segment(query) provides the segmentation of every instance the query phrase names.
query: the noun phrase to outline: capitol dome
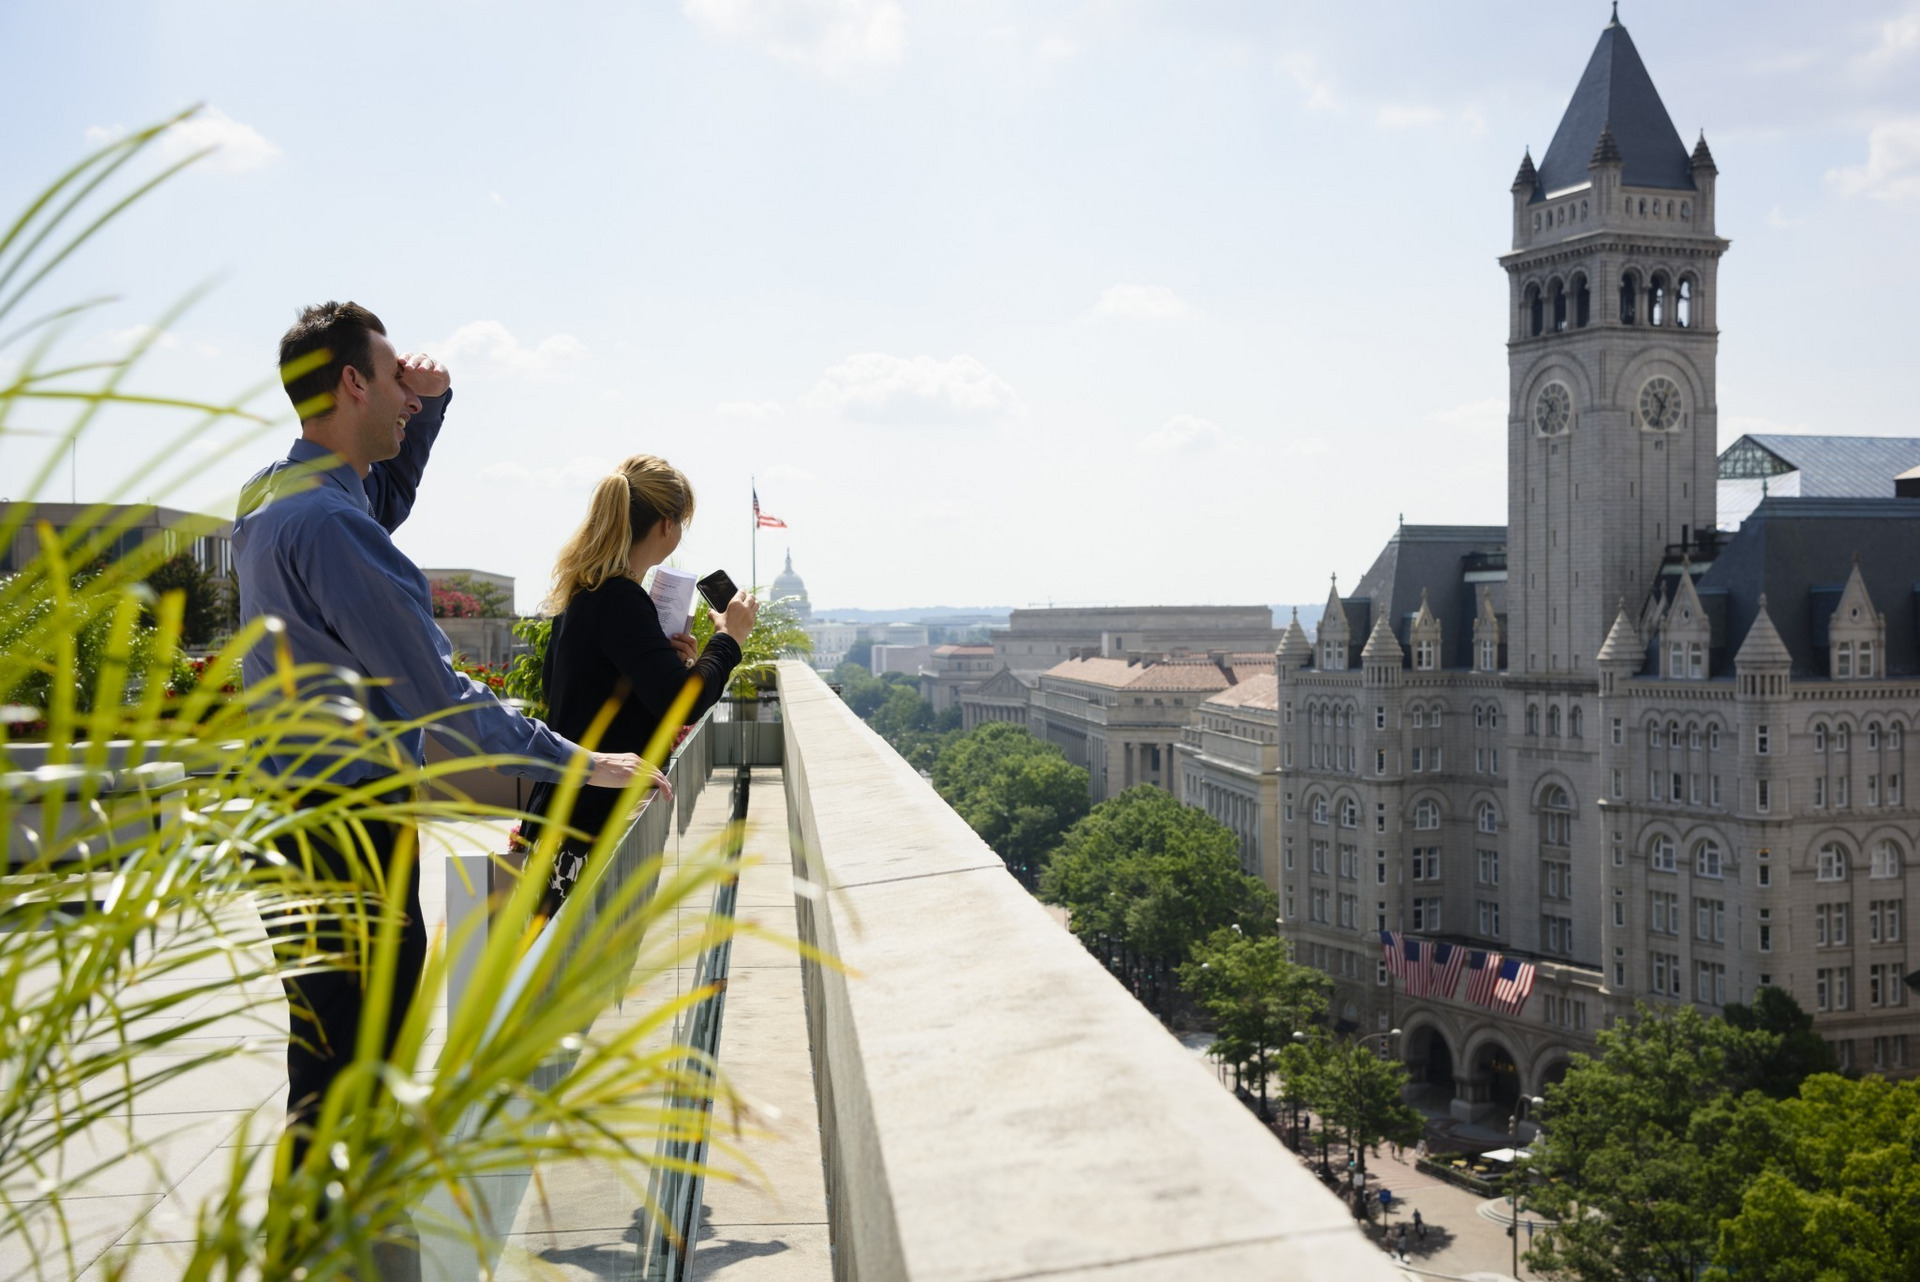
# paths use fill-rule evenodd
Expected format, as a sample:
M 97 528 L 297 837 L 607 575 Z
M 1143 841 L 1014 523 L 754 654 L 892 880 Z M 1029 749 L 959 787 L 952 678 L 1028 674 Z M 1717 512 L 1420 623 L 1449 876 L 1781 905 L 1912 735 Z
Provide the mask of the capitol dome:
M 790 548 L 786 554 L 785 567 L 772 582 L 769 598 L 776 601 L 790 599 L 800 622 L 804 624 L 811 621 L 811 608 L 804 581 L 793 569 Z

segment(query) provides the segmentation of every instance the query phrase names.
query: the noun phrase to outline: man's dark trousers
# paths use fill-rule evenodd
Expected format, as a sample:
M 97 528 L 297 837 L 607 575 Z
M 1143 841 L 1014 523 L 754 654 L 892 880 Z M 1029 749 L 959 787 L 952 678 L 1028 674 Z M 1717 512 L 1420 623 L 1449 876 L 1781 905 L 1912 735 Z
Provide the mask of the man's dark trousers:
M 320 952 L 346 952 L 350 968 L 332 969 L 283 980 L 290 1008 L 288 1125 L 297 1129 L 292 1158 L 295 1168 L 303 1160 L 308 1142 L 302 1132 L 316 1115 L 331 1083 L 354 1058 L 372 965 L 371 954 L 361 954 L 358 938 L 362 931 L 377 939 L 377 921 L 349 924 L 338 910 L 322 910 L 309 919 L 277 920 L 269 934 L 305 949 L 309 930 Z M 276 839 L 276 848 L 296 868 L 310 857 L 313 876 L 352 885 L 369 897 L 375 892 L 369 859 L 378 867 L 390 902 L 404 911 L 383 1055 L 391 1053 L 414 997 L 424 965 L 427 940 L 421 905 L 417 829 L 410 824 L 359 818 L 367 839 L 351 858 L 334 844 L 335 832 L 325 825 L 308 830 L 306 851 L 291 836 Z M 395 853 L 403 840 L 414 855 L 404 886 L 392 883 Z M 356 841 L 350 827 L 338 835 Z M 316 797 L 302 806 L 320 803 Z

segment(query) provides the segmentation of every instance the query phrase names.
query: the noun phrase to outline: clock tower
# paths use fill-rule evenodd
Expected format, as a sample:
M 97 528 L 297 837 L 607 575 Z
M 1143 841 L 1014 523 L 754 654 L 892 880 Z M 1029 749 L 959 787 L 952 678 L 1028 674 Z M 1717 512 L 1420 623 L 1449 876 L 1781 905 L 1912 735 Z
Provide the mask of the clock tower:
M 1716 445 L 1717 264 L 1729 244 L 1714 233 L 1715 166 L 1703 136 L 1689 154 L 1615 8 L 1538 168 L 1528 153 L 1512 186 L 1512 251 L 1501 258 L 1509 278 L 1509 671 L 1515 679 L 1581 687 L 1596 681 L 1595 657 L 1622 600 L 1637 616 L 1658 584 L 1662 566 L 1698 544 L 1715 523 Z

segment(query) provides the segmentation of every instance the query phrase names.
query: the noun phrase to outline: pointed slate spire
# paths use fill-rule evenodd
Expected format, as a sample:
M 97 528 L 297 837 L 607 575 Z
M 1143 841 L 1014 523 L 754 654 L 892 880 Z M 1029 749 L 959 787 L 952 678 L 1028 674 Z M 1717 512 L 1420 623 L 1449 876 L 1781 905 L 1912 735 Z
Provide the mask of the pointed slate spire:
M 1710 630 L 1710 624 L 1695 587 L 1689 558 L 1683 557 L 1682 568 L 1678 578 L 1678 585 L 1662 620 L 1662 632 L 1704 633 Z
M 1624 166 L 1624 160 L 1609 121 L 1603 125 L 1593 153 L 1588 163 L 1589 169 L 1605 166 Z
M 1756 616 L 1735 658 L 1736 669 L 1750 671 L 1773 668 L 1785 669 L 1791 666 L 1791 655 L 1770 618 L 1763 593 L 1759 598 Z
M 1702 171 L 1712 174 L 1717 174 L 1717 167 L 1704 137 L 1704 130 L 1702 130 L 1691 157 L 1690 166 L 1697 173 Z
M 1538 174 L 1531 157 L 1529 148 L 1523 153 L 1523 159 L 1512 185 L 1514 191 L 1532 191 L 1538 186 Z
M 1363 666 L 1368 667 L 1390 665 L 1397 668 L 1404 662 L 1405 653 L 1388 624 L 1386 613 L 1384 609 L 1377 613 L 1374 624 L 1361 655 Z
M 1645 648 L 1626 610 L 1624 597 L 1619 602 L 1615 620 L 1596 658 L 1600 665 L 1621 664 L 1630 665 L 1632 670 L 1637 672 L 1644 663 Z
M 1299 622 L 1297 606 L 1292 610 L 1292 617 L 1276 649 L 1276 662 L 1279 669 L 1286 670 L 1302 667 L 1312 658 L 1312 646 Z
M 1348 656 L 1351 643 L 1351 625 L 1338 592 L 1336 579 L 1330 588 L 1329 597 L 1316 629 L 1316 637 L 1321 649 L 1320 667 L 1327 670 L 1345 670 L 1349 661 Z
M 1612 132 L 1616 148 L 1624 158 L 1623 181 L 1628 185 L 1690 190 L 1695 187 L 1688 151 L 1674 126 L 1626 28 L 1615 19 L 1605 27 L 1539 167 L 1539 181 L 1543 193 L 1572 188 L 1588 181 L 1588 165 L 1599 149 L 1603 131 Z

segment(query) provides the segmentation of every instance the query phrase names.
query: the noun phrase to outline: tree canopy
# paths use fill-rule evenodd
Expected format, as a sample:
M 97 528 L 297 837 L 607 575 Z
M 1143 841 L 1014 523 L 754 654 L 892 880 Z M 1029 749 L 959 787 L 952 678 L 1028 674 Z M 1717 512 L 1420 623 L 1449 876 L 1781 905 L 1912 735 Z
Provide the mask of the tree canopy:
M 1368 1038 L 1335 1041 L 1322 1039 L 1311 1044 L 1302 1093 L 1328 1126 L 1344 1133 L 1350 1151 L 1357 1155 L 1360 1170 L 1365 1171 L 1366 1149 L 1384 1140 L 1409 1145 L 1418 1141 L 1424 1128 L 1424 1116 L 1401 1098 L 1408 1079 L 1405 1063 L 1379 1054 Z
M 1289 946 L 1275 935 L 1254 936 L 1229 927 L 1216 930 L 1194 948 L 1189 960 L 1177 967 L 1181 986 L 1213 1020 L 1217 1037 L 1210 1051 L 1217 1059 L 1234 1067 L 1241 1081 L 1256 1083 L 1263 1116 L 1270 1116 L 1268 1084 L 1295 1032 L 1322 1023 L 1328 1006 L 1328 980 L 1322 973 L 1292 961 Z
M 1089 772 L 1068 762 L 1057 747 L 1033 736 L 1023 727 L 1005 723 L 987 723 L 948 742 L 932 769 L 935 789 L 1006 862 L 1009 869 L 1030 890 L 1037 884 L 1041 868 L 1071 826 L 1089 812 Z
M 1237 925 L 1251 937 L 1275 932 L 1276 898 L 1262 882 L 1241 870 L 1238 838 L 1216 819 L 1152 786 L 1140 784 L 1095 807 L 1069 831 L 1040 878 L 1040 897 L 1069 910 L 1071 930 L 1151 1007 L 1164 1014 L 1169 978 L 1195 945 L 1220 928 Z

